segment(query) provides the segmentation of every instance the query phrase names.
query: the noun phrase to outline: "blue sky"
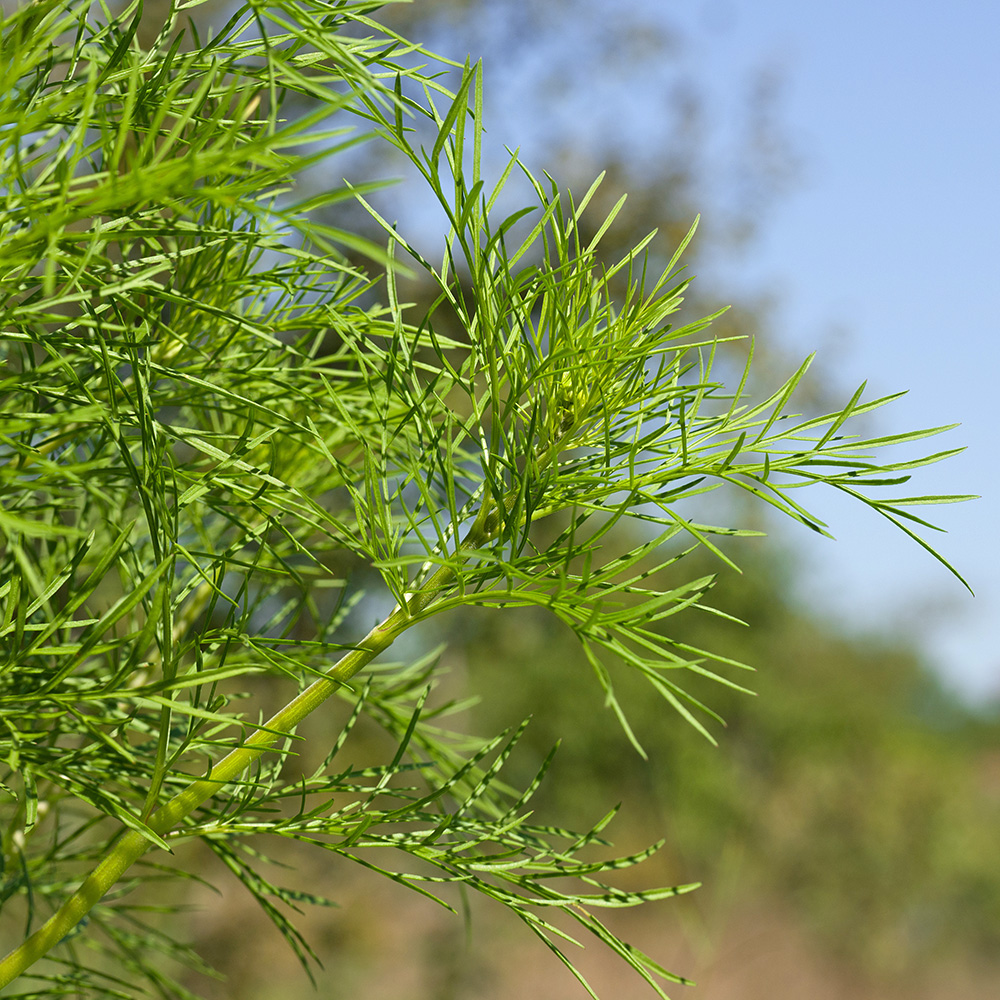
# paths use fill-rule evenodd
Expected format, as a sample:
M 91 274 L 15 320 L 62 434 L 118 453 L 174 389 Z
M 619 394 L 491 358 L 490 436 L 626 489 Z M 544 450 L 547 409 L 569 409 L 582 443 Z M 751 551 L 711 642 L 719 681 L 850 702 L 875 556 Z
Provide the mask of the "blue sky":
M 785 81 L 782 116 L 805 163 L 798 189 L 773 206 L 751 258 L 729 267 L 720 261 L 719 285 L 774 288 L 779 297 L 775 332 L 805 353 L 825 343 L 823 364 L 850 388 L 866 378 L 878 394 L 906 388 L 910 394 L 881 417 L 887 431 L 960 421 L 962 426 L 942 439 L 949 446 L 967 445 L 967 453 L 918 474 L 919 491 L 982 493 L 980 501 L 934 510 L 931 519 L 949 529 L 938 545 L 977 591 L 973 600 L 926 556 L 875 519 L 839 505 L 829 513 L 840 543 L 802 538 L 817 600 L 833 601 L 846 621 L 890 623 L 925 637 L 936 665 L 972 700 L 1000 689 L 1000 578 L 996 524 L 1000 510 L 993 411 L 1000 359 L 1000 5 L 964 0 L 946 5 L 911 2 L 812 4 L 715 0 L 670 12 L 683 20 L 722 102 L 752 66 L 771 59 Z
M 961 0 L 946 5 L 902 0 L 805 4 L 791 0 L 704 0 L 684 3 L 653 0 L 554 0 L 550 3 L 497 4 L 425 41 L 454 58 L 486 56 L 486 124 L 496 145 L 517 144 L 531 169 L 544 167 L 546 136 L 574 136 L 600 170 L 600 148 L 626 143 L 636 161 L 663 148 L 665 89 L 686 73 L 706 100 L 707 141 L 705 225 L 713 225 L 713 180 L 724 179 L 735 133 L 745 120 L 747 90 L 761 70 L 773 71 L 781 82 L 776 117 L 799 163 L 798 180 L 787 193 L 765 205 L 758 236 L 744 254 L 700 259 L 697 279 L 732 294 L 774 292 L 777 302 L 770 330 L 798 357 L 818 349 L 821 370 L 849 395 L 866 378 L 873 396 L 909 389 L 907 397 L 883 412 L 875 429 L 888 433 L 959 422 L 932 450 L 966 446 L 967 453 L 916 474 L 911 493 L 975 493 L 984 497 L 972 503 L 920 510 L 949 532 L 931 539 L 977 591 L 974 600 L 938 563 L 875 514 L 832 499 L 819 507 L 839 540 L 836 544 L 803 531 L 794 536 L 804 559 L 802 599 L 860 630 L 889 627 L 919 639 L 943 677 L 974 704 L 1000 692 L 1000 579 L 996 528 L 1000 508 L 991 413 L 1000 363 L 1000 4 Z M 597 59 L 603 34 L 627 33 L 630 24 L 664 28 L 668 56 L 660 61 Z

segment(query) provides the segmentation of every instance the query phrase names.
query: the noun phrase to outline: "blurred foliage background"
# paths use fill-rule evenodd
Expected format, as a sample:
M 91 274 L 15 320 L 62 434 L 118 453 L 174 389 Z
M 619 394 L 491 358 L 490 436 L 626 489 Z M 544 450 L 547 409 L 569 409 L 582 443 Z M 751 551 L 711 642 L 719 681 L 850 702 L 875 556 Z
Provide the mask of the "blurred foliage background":
M 618 686 L 649 760 L 636 755 L 609 712 L 574 640 L 551 618 L 531 610 L 455 617 L 425 631 L 426 649 L 441 641 L 448 694 L 479 697 L 464 721 L 470 732 L 493 734 L 537 706 L 520 761 L 527 779 L 556 741 L 562 745 L 539 797 L 540 814 L 589 825 L 619 801 L 624 806 L 608 832 L 616 847 L 631 851 L 663 836 L 667 844 L 655 860 L 669 879 L 706 883 L 697 893 L 624 915 L 635 942 L 700 984 L 674 994 L 719 1000 L 991 996 L 1000 993 L 1000 719 L 995 709 L 974 712 L 947 695 L 919 650 L 900 634 L 844 634 L 795 596 L 804 572 L 789 541 L 780 535 L 730 546 L 743 575 L 722 569 L 713 602 L 750 628 L 692 611 L 669 620 L 677 640 L 722 651 L 759 669 L 749 682 L 758 697 L 712 690 L 708 702 L 727 720 L 714 748 L 620 676 Z M 795 182 L 796 151 L 781 130 L 780 79 L 765 66 L 745 94 L 745 116 L 720 152 L 701 81 L 664 13 L 643 22 L 638 5 L 568 0 L 420 0 L 385 6 L 375 18 L 453 59 L 485 59 L 487 128 L 497 136 L 492 152 L 500 163 L 504 142 L 520 144 L 524 161 L 577 191 L 608 171 L 592 218 L 602 218 L 624 190 L 630 197 L 603 249 L 615 259 L 656 226 L 668 254 L 700 211 L 705 221 L 687 259 L 695 274 L 700 253 L 750 254 L 769 207 Z M 319 866 L 325 859 L 290 854 L 277 857 L 298 869 L 287 878 L 340 900 L 341 909 L 306 914 L 304 931 L 324 961 L 318 995 L 460 1000 L 484 997 L 577 997 L 583 992 L 530 937 L 483 910 L 470 925 L 375 878 Z M 238 887 L 228 887 L 206 853 L 205 876 L 223 891 L 194 891 L 188 932 L 200 950 L 230 981 L 197 988 L 217 997 L 278 1000 L 315 994 L 265 919 L 256 920 Z M 691 315 L 733 302 L 715 330 L 758 338 L 758 377 L 787 372 L 793 363 L 768 336 L 768 289 L 739 301 L 698 281 L 692 286 Z M 416 185 L 405 183 L 383 194 L 383 210 L 433 250 L 442 232 Z M 392 176 L 395 162 L 369 143 L 348 166 L 358 176 Z M 653 87 L 661 113 L 643 129 L 624 108 L 631 93 Z M 615 983 L 613 969 L 588 971 L 610 997 L 642 996 L 641 984 Z M 210 4 L 192 11 L 203 28 L 226 15 L 227 6 Z M 157 30 L 166 4 L 147 0 L 143 24 Z M 405 294 L 419 306 L 434 294 L 418 285 Z M 311 174 L 302 183 L 322 187 L 325 178 Z M 361 211 L 350 223 L 367 226 Z

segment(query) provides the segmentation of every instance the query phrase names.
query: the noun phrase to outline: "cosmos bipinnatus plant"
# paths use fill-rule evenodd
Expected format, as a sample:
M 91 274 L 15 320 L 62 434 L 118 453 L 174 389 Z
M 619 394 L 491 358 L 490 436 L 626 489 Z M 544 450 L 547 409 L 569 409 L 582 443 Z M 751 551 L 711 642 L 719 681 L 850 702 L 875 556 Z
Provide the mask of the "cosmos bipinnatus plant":
M 880 495 L 948 452 L 893 463 L 881 454 L 943 428 L 859 441 L 854 420 L 888 401 L 855 394 L 836 412 L 798 416 L 789 407 L 808 362 L 762 400 L 749 399 L 751 348 L 739 383 L 728 390 L 714 373 L 723 350 L 706 319 L 676 325 L 687 279 L 649 236 L 613 266 L 598 264 L 597 249 L 615 215 L 580 226 L 597 184 L 576 200 L 513 156 L 495 179 L 483 177 L 482 70 L 433 57 L 369 19 L 378 4 L 299 0 L 247 4 L 204 38 L 173 3 L 158 36 L 140 46 L 141 0 L 119 15 L 87 2 L 32 0 L 0 23 L 0 643 L 0 736 L 4 934 L 20 925 L 24 941 L 0 962 L 0 986 L 20 978 L 21 996 L 192 995 L 167 971 L 174 960 L 200 960 L 128 899 L 145 880 L 185 873 L 186 844 L 198 838 L 244 883 L 308 967 L 311 953 L 283 907 L 310 899 L 273 884 L 247 837 L 286 837 L 359 864 L 451 907 L 455 888 L 484 895 L 517 915 L 581 980 L 568 951 L 574 923 L 611 949 L 661 996 L 663 981 L 684 982 L 607 929 L 599 913 L 680 894 L 693 886 L 615 889 L 615 872 L 648 856 L 594 858 L 610 813 L 582 834 L 536 823 L 528 803 L 545 770 L 518 792 L 504 777 L 521 730 L 478 741 L 446 729 L 433 652 L 399 664 L 382 657 L 398 638 L 448 609 L 541 606 L 578 637 L 581 673 L 638 747 L 612 682 L 621 670 L 638 672 L 664 704 L 710 739 L 711 711 L 684 688 L 692 673 L 734 686 L 742 665 L 671 639 L 671 615 L 705 604 L 712 578 L 684 579 L 685 555 L 707 548 L 727 567 L 727 537 L 755 533 L 701 522 L 694 512 L 707 492 L 727 486 L 818 532 L 826 529 L 799 499 L 805 487 L 825 486 L 857 498 L 916 539 L 925 523 L 907 508 L 961 498 Z M 389 144 L 437 199 L 450 227 L 433 264 L 378 212 L 375 182 L 331 184 L 339 154 L 358 141 Z M 315 772 L 296 770 L 299 722 L 315 711 L 343 720 Z M 379 765 L 355 767 L 344 748 L 358 719 L 389 733 L 396 749 Z M 364 205 L 385 236 L 377 241 L 330 224 L 337 203 Z M 423 272 L 437 294 L 421 311 L 400 302 L 398 276 Z M 532 205 L 497 219 L 512 177 L 529 187 Z M 357 603 L 387 609 L 366 635 L 355 628 Z M 329 159 L 321 193 L 299 194 L 299 179 Z M 248 690 L 278 702 L 240 711 Z

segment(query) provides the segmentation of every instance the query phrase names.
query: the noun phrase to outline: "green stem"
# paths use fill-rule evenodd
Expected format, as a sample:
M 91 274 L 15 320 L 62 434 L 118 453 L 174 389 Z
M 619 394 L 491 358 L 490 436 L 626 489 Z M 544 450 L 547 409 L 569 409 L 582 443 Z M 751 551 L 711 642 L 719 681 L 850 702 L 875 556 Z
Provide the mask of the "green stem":
M 206 778 L 198 779 L 151 815 L 146 825 L 158 834 L 166 833 L 229 782 L 233 780 L 327 699 L 343 684 L 385 649 L 423 613 L 454 577 L 453 569 L 442 567 L 409 599 L 407 608 L 398 608 L 371 631 L 360 644 L 342 657 L 338 663 L 288 703 L 245 741 L 216 764 Z M 120 838 L 74 893 L 47 922 L 0 962 L 0 987 L 9 984 L 63 939 L 87 914 L 152 844 L 140 831 L 128 830 Z M 467 545 L 479 533 L 475 527 L 466 540 Z

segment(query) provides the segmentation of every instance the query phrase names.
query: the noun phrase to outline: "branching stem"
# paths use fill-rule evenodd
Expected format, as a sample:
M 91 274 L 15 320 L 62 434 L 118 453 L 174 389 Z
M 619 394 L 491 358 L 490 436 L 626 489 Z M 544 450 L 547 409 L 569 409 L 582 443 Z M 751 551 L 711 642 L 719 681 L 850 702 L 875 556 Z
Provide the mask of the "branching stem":
M 407 608 L 397 608 L 382 622 L 374 627 L 356 647 L 348 652 L 326 673 L 302 691 L 214 766 L 208 776 L 197 780 L 150 815 L 146 826 L 160 836 L 168 832 L 227 784 L 246 771 L 261 755 L 294 730 L 296 726 L 374 658 L 389 647 L 402 632 L 415 623 L 455 577 L 450 567 L 442 567 L 409 599 Z M 0 987 L 6 986 L 46 954 L 70 932 L 148 849 L 152 842 L 138 830 L 126 830 L 75 892 L 46 923 L 0 961 Z M 481 531 L 475 527 L 466 539 L 466 545 L 479 544 Z

